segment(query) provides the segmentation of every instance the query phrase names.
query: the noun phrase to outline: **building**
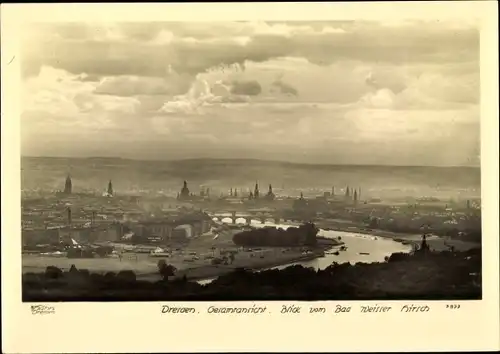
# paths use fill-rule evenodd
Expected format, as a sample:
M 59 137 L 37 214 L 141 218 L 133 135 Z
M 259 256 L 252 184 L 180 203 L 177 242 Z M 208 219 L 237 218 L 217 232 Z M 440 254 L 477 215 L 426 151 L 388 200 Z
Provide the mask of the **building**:
M 347 186 L 345 192 L 345 200 L 347 201 L 351 200 L 351 191 L 349 187 L 350 186 Z
M 72 244 L 72 239 L 79 243 L 85 243 L 104 242 L 108 241 L 113 242 L 119 241 L 122 237 L 124 233 L 123 225 L 119 223 L 110 223 L 112 224 L 97 225 L 93 225 L 89 227 L 64 227 L 58 229 L 58 237 L 60 242 Z
M 265 198 L 267 199 L 265 200 L 271 201 L 275 199 L 275 194 L 273 192 L 272 186 L 273 185 L 269 184 L 269 189 L 267 194 Z
M 90 239 L 91 229 L 82 227 L 63 227 L 58 229 L 58 237 L 61 243 L 72 244 L 72 239 L 79 243 L 88 243 Z
M 177 195 L 177 199 L 181 201 L 191 202 L 196 201 L 202 201 L 206 199 L 209 199 L 210 193 L 209 189 L 207 188 L 206 192 L 203 192 L 198 195 L 191 193 L 188 187 L 187 182 L 188 181 L 183 181 L 183 186 L 181 190 Z
M 255 185 L 253 196 L 254 199 L 258 199 L 259 197 L 259 187 L 257 182 Z
M 189 215 L 172 216 L 164 218 L 145 220 L 128 225 L 131 230 L 137 237 L 145 241 L 150 240 L 159 240 L 163 242 L 186 240 L 195 237 L 199 236 L 210 231 L 212 220 L 206 213 L 194 213 Z
M 124 233 L 124 226 L 120 223 L 111 223 L 113 224 L 94 226 L 91 231 L 89 242 L 114 242 L 118 241 L 123 237 Z
M 185 200 L 190 199 L 190 192 L 188 187 L 187 186 L 187 181 L 184 181 L 183 184 L 183 186 L 180 193 L 179 192 L 178 198 L 181 200 Z
M 71 194 L 72 192 L 72 181 L 70 175 L 68 174 L 67 178 L 66 178 L 64 190 L 64 194 Z
M 297 212 L 302 212 L 307 210 L 308 208 L 308 203 L 306 199 L 304 197 L 302 191 L 300 194 L 300 198 L 294 201 L 293 204 L 293 210 Z
M 110 197 L 112 197 L 114 194 L 113 187 L 111 179 L 108 184 L 107 192 L 107 196 Z
M 49 229 L 44 228 L 42 229 L 27 228 L 22 230 L 22 246 L 32 246 L 46 244 L 59 244 L 59 233 L 58 229 L 53 229 L 55 228 Z

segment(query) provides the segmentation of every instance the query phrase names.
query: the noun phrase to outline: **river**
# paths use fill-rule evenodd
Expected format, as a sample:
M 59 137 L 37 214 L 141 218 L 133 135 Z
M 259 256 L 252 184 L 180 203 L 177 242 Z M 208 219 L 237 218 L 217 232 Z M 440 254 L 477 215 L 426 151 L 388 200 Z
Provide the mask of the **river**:
M 387 256 L 397 252 L 410 252 L 412 247 L 390 239 L 371 235 L 340 231 L 333 231 L 320 229 L 318 236 L 322 236 L 328 238 L 336 238 L 340 237 L 347 249 L 346 251 L 340 251 L 338 255 L 331 254 L 327 254 L 323 257 L 312 260 L 299 262 L 295 262 L 271 268 L 272 269 L 282 269 L 297 264 L 316 269 L 324 269 L 334 262 L 341 263 L 351 262 L 352 264 L 360 262 L 368 263 L 379 262 L 383 262 Z M 252 226 L 259 227 L 271 226 L 285 229 L 297 225 L 277 224 L 266 222 L 264 225 L 257 221 L 252 221 Z M 199 281 L 200 285 L 210 283 L 213 279 Z

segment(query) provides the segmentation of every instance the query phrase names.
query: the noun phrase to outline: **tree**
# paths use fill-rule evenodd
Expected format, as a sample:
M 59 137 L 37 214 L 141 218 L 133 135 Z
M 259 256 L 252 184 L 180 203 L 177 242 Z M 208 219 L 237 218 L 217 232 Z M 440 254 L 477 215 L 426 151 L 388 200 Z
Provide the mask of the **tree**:
M 53 279 L 57 279 L 62 277 L 63 275 L 63 271 L 60 269 L 54 266 L 48 266 L 46 269 L 45 274 L 46 278 Z
M 177 269 L 172 265 L 167 264 L 165 260 L 159 260 L 158 263 L 157 267 L 160 274 L 163 278 L 164 280 L 168 280 L 169 277 L 175 275 L 175 273 Z
M 369 227 L 372 228 L 378 228 L 379 225 L 378 218 L 374 217 L 370 219 L 369 223 Z
M 132 283 L 136 281 L 136 275 L 133 271 L 129 270 L 122 270 L 121 272 L 120 270 L 116 276 L 116 278 L 117 280 L 122 281 L 128 283 Z

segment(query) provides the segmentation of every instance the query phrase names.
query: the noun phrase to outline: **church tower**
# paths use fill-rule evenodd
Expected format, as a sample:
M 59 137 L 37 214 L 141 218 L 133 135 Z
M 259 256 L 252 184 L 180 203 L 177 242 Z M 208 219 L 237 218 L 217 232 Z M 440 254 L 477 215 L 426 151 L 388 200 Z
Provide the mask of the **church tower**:
M 114 194 L 112 183 L 111 179 L 108 184 L 107 195 L 109 196 L 113 196 Z
M 349 201 L 352 200 L 352 195 L 354 188 L 351 189 L 349 186 L 347 186 L 345 191 L 345 195 L 344 197 L 345 201 Z
M 183 188 L 181 190 L 179 197 L 179 199 L 188 199 L 190 196 L 190 192 L 188 187 L 187 186 L 187 181 L 184 181 L 183 184 Z
M 70 176 L 68 173 L 67 179 L 66 177 L 64 192 L 66 194 L 71 194 L 72 192 L 72 181 Z
M 269 184 L 269 189 L 267 194 L 266 197 L 269 200 L 274 200 L 275 196 L 273 192 L 272 186 L 273 185 Z
M 259 198 L 259 188 L 258 183 L 255 184 L 254 197 L 255 199 Z

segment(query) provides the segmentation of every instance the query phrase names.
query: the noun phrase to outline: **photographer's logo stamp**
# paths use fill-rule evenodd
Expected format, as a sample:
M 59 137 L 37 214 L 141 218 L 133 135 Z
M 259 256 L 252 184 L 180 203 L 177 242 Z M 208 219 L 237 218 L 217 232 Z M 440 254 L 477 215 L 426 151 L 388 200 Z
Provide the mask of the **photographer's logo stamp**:
M 55 308 L 51 306 L 37 305 L 31 305 L 31 311 L 33 315 L 40 315 L 51 314 L 55 314 Z

